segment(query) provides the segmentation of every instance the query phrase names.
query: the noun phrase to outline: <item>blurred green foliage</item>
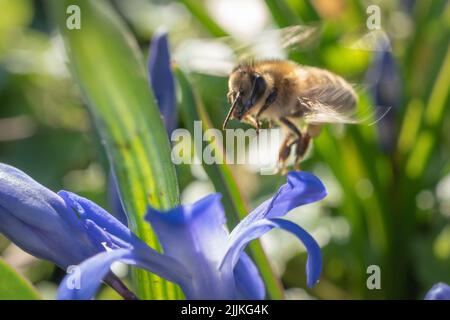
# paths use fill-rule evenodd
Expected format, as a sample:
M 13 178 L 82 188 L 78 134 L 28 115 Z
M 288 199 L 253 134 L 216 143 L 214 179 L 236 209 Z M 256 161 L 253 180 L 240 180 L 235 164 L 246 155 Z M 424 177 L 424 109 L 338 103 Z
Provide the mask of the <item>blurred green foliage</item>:
M 30 283 L 25 279 L 19 276 L 16 271 L 4 262 L 3 259 L 0 259 L 0 276 L 2 280 L 0 283 L 0 300 L 10 299 L 25 300 L 34 300 L 39 299 L 39 295 Z
M 399 103 L 393 106 L 393 131 L 389 141 L 393 148 L 385 150 L 380 143 L 380 126 L 348 126 L 343 129 L 329 125 L 316 140 L 302 169 L 315 172 L 325 183 L 331 195 L 321 204 L 313 221 L 306 228 L 319 238 L 323 247 L 324 269 L 320 284 L 305 293 L 321 299 L 345 299 L 422 298 L 425 291 L 438 281 L 450 283 L 450 135 L 449 89 L 450 85 L 450 7 L 448 1 L 407 0 L 387 1 L 373 1 L 382 9 L 381 22 L 390 39 L 402 86 L 398 89 Z M 70 76 L 60 55 L 62 45 L 42 1 L 0 0 L 0 161 L 16 166 L 53 190 L 64 188 L 84 195 L 108 208 L 106 189 L 109 165 L 76 83 Z M 329 69 L 353 83 L 363 83 L 374 58 L 374 52 L 350 49 L 346 43 L 363 35 L 366 30 L 367 7 L 372 1 L 321 1 L 268 0 L 260 2 L 267 15 L 265 23 L 269 29 L 303 23 L 320 23 L 322 30 L 317 45 L 306 52 L 292 52 L 289 57 L 297 62 Z M 174 48 L 187 39 L 194 37 L 218 37 L 233 34 L 223 23 L 212 8 L 217 1 L 183 1 L 119 0 L 110 2 L 134 34 L 145 54 L 153 31 L 160 25 L 166 25 Z M 4 239 L 0 239 L 0 252 L 6 261 L 27 276 L 46 297 L 50 297 L 63 272 L 48 264 L 26 256 Z M 227 78 L 189 73 L 188 79 L 198 96 L 212 127 L 220 128 L 229 106 L 226 100 Z M 278 176 L 262 176 L 249 172 L 244 166 L 234 165 L 228 169 L 234 175 L 248 207 L 252 207 L 269 196 L 285 178 Z M 305 288 L 304 267 L 306 256 L 302 251 L 290 258 L 281 270 L 283 286 L 288 289 Z M 211 183 L 220 191 L 218 184 L 211 175 L 209 180 L 184 165 L 177 169 L 181 190 L 187 190 L 194 182 Z M 366 284 L 368 265 L 380 265 L 383 282 L 380 290 L 368 290 Z M 370 108 L 374 103 L 367 90 L 360 92 L 360 108 Z M 101 293 L 104 298 L 116 297 L 108 290 Z M 182 117 L 179 122 L 188 129 L 190 124 Z M 188 108 L 188 104 L 180 104 L 180 108 Z M 233 2 L 239 11 L 239 1 Z

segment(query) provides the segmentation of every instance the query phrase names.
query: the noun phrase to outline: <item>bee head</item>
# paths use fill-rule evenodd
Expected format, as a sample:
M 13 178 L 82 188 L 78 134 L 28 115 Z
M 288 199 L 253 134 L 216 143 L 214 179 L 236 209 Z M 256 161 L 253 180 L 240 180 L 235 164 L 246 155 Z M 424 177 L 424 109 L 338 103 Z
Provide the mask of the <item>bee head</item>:
M 228 118 L 234 118 L 241 120 L 244 115 L 264 97 L 267 85 L 263 77 L 257 73 L 247 69 L 236 69 L 230 76 L 228 86 L 229 84 L 229 91 L 227 95 L 228 100 L 231 105 L 230 111 L 224 124 L 225 127 Z

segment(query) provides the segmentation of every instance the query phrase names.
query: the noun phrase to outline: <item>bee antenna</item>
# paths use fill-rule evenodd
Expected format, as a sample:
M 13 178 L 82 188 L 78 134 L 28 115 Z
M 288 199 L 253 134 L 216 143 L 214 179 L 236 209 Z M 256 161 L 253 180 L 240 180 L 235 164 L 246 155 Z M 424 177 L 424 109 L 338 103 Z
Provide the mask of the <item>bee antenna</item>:
M 227 115 L 224 121 L 222 129 L 224 131 L 226 128 L 226 126 L 236 106 L 238 99 L 240 99 L 240 93 L 238 93 Z

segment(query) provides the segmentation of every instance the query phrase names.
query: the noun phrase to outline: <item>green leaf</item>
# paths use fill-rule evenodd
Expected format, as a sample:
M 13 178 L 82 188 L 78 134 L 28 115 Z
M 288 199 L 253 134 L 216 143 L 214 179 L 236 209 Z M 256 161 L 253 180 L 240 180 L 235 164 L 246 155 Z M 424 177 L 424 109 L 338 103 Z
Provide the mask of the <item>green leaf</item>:
M 216 190 L 222 194 L 225 211 L 229 228 L 232 229 L 240 220 L 246 216 L 249 211 L 243 196 L 240 191 L 230 169 L 227 164 L 214 164 L 208 165 L 203 162 L 203 167 L 211 180 Z M 194 135 L 194 121 L 202 120 L 202 130 L 201 135 L 206 130 L 213 127 L 210 119 L 199 97 L 195 92 L 184 74 L 180 69 L 176 68 L 175 73 L 180 88 L 182 100 L 180 109 L 183 121 L 190 132 Z M 283 296 L 282 288 L 278 280 L 274 274 L 259 241 L 254 241 L 249 246 L 249 253 L 257 265 L 263 279 L 265 283 L 269 298 L 276 299 L 281 299 Z M 205 141 L 204 145 L 214 144 L 217 146 L 216 141 Z M 215 154 L 218 159 L 223 158 L 223 154 Z M 215 147 L 216 152 L 220 152 L 221 148 Z M 205 150 L 202 145 L 199 151 Z
M 65 41 L 66 48 L 70 59 L 70 66 L 86 101 L 109 158 L 110 164 L 117 178 L 121 195 L 129 217 L 130 228 L 142 239 L 153 248 L 160 250 L 157 239 L 149 224 L 143 220 L 148 204 L 158 209 L 166 209 L 179 205 L 179 192 L 175 170 L 170 157 L 170 144 L 154 98 L 148 86 L 143 59 L 134 38 L 121 20 L 106 1 L 77 1 L 81 14 L 81 29 L 69 30 L 66 26 L 66 9 L 74 1 L 65 1 L 51 1 L 53 12 Z M 181 292 L 175 285 L 141 270 L 135 270 L 134 284 L 138 287 L 138 294 L 141 299 L 169 299 L 180 298 Z
M 9 265 L 2 259 L 0 257 L 0 300 L 36 300 L 40 299 L 39 294 L 29 281 L 24 278 L 19 274 Z

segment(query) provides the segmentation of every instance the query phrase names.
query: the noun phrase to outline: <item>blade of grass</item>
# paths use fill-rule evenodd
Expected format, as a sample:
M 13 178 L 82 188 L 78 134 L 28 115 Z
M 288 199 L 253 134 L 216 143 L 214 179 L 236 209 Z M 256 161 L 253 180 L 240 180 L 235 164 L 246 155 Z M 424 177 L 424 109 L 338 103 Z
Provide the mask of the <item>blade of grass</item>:
M 106 1 L 76 1 L 81 11 L 81 29 L 69 30 L 66 26 L 66 9 L 73 1 L 65 1 L 51 1 L 53 12 L 66 45 L 70 60 L 70 67 L 87 103 L 96 127 L 100 135 L 119 185 L 120 193 L 127 211 L 131 228 L 138 236 L 155 249 L 160 249 L 157 239 L 149 224 L 144 221 L 143 217 L 149 204 L 156 208 L 167 209 L 179 204 L 179 192 L 175 170 L 170 157 L 170 145 L 154 98 L 148 87 L 143 59 L 131 34 Z M 140 299 L 171 299 L 180 297 L 180 291 L 175 285 L 141 270 L 136 270 L 134 279 Z
M 441 65 L 442 65 L 441 69 L 436 79 L 427 104 L 424 110 L 423 125 L 422 123 L 423 128 L 417 138 L 416 145 L 409 156 L 406 166 L 406 173 L 410 178 L 415 179 L 422 177 L 431 156 L 431 154 L 437 142 L 436 138 L 442 122 L 449 95 L 450 81 L 450 46 L 447 47 L 447 52 Z

